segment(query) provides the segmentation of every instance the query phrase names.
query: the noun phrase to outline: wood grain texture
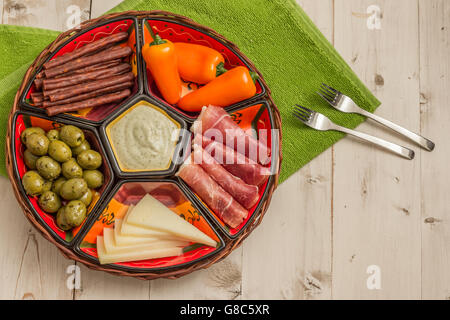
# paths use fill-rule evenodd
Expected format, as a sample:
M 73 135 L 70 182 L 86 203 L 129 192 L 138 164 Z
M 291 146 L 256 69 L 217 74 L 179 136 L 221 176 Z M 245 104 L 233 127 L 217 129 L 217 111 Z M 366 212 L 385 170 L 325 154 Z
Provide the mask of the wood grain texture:
M 3 23 L 3 0 L 0 0 L 0 23 Z
M 448 125 L 450 121 L 450 20 L 450 2 L 445 0 L 436 0 L 428 1 L 419 0 L 420 16 L 420 79 L 421 131 L 424 135 L 432 138 L 436 144 L 436 150 L 432 153 L 422 152 L 421 177 L 422 206 L 421 211 L 422 233 L 422 299 L 445 299 L 450 300 L 450 213 L 448 195 L 450 176 L 448 168 L 448 160 L 450 156 L 450 145 L 448 141 Z
M 2 205 L 2 218 L 9 224 L 0 224 L 0 268 L 3 272 L 0 278 L 0 299 L 73 299 L 73 289 L 68 287 L 66 282 L 70 275 L 66 272 L 69 265 L 73 265 L 72 261 L 66 259 L 47 241 L 34 229 L 26 219 L 20 209 L 15 198 L 11 196 L 12 190 L 8 179 L 0 177 L 0 198 Z M 81 11 L 89 10 L 90 2 L 85 0 L 61 1 L 16 1 L 2 0 L 0 2 L 3 6 L 3 18 L 2 23 L 48 28 L 64 31 L 67 18 L 65 7 L 74 4 L 80 5 Z M 82 16 L 83 20 L 89 16 Z
M 420 190 L 420 170 L 421 156 L 418 152 L 415 161 L 409 161 L 348 137 L 335 145 L 334 183 L 333 260 L 333 299 L 416 299 L 421 297 Z M 377 1 L 380 10 L 381 30 L 367 28 L 367 8 L 374 3 L 370 0 L 336 0 L 335 5 L 335 47 L 383 104 L 375 113 L 417 132 L 420 130 L 419 90 L 418 21 L 417 1 L 408 0 L 388 1 Z M 410 143 L 372 122 L 367 121 L 357 129 L 403 145 L 411 146 Z M 367 267 L 377 265 L 381 271 L 381 289 L 369 290 L 367 284 Z
M 360 77 L 384 104 L 375 112 L 435 141 L 437 146 L 434 152 L 421 151 L 408 141 L 369 121 L 357 129 L 412 148 L 417 151 L 415 161 L 404 160 L 351 138 L 346 138 L 318 157 L 281 185 L 275 194 L 263 224 L 228 258 L 206 270 L 199 271 L 177 280 L 142 281 L 118 277 L 81 267 L 81 288 L 73 291 L 67 287 L 67 268 L 73 262 L 63 258 L 58 251 L 37 233 L 24 217 L 11 193 L 8 179 L 0 178 L 0 195 L 3 217 L 9 223 L 0 225 L 0 299 L 304 299 L 418 299 L 450 299 L 450 216 L 446 191 L 450 188 L 450 176 L 447 166 L 450 150 L 445 133 L 450 119 L 450 34 L 450 4 L 448 0 L 382 0 L 375 2 L 381 11 L 381 29 L 368 30 L 367 21 L 371 14 L 366 11 L 374 2 L 370 0 L 297 0 L 302 7 Z M 82 20 L 98 16 L 118 4 L 121 0 L 92 0 L 92 8 L 89 0 L 0 0 L 0 22 L 64 30 L 70 17 L 66 10 L 69 5 L 78 5 L 82 13 Z M 367 290 L 367 268 L 375 264 L 381 269 L 381 290 Z
M 89 300 L 93 299 L 112 300 L 125 300 L 129 299 L 144 300 L 149 299 L 149 281 L 145 281 L 124 277 L 120 277 L 97 271 L 91 270 L 81 265 L 81 289 L 75 291 L 74 298 L 78 300 Z
M 12 194 L 12 189 L 8 179 L 1 177 L 0 182 L 0 200 L 2 204 L 2 220 L 9 222 L 0 224 L 0 269 L 3 271 L 0 276 L 0 299 L 71 299 L 73 292 L 65 286 L 67 277 L 66 271 L 67 266 L 73 263 L 65 258 L 33 228 L 23 214 Z
M 244 299 L 331 299 L 331 180 L 331 165 L 332 153 L 331 149 L 325 152 L 279 186 L 272 199 L 271 205 L 260 227 L 243 243 L 243 259 L 242 290 Z M 332 28 L 333 14 L 332 1 L 303 0 L 298 2 L 328 39 L 332 41 Z
M 91 11 L 91 16 L 92 18 L 96 18 L 102 15 L 109 10 L 116 6 L 123 1 L 121 0 L 92 0 Z
M 17 25 L 30 26 L 63 31 L 73 27 L 74 19 L 73 21 L 74 14 L 79 16 L 79 22 L 89 19 L 90 0 L 3 0 L 4 4 L 3 15 L 3 23 Z

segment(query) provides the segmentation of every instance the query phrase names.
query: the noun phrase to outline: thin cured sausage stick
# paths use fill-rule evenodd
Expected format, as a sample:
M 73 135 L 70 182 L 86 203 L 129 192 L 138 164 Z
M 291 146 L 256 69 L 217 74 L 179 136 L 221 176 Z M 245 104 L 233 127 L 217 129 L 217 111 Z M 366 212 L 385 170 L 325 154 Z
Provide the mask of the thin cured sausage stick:
M 37 104 L 35 103 L 42 102 L 44 100 L 44 96 L 43 96 L 42 92 L 35 92 L 31 93 L 31 98 L 33 102 L 33 103 Z
M 57 67 L 45 70 L 45 77 L 50 78 L 55 77 L 62 74 L 66 74 L 71 71 L 79 69 L 85 67 L 97 64 L 101 62 L 113 60 L 123 58 L 129 56 L 132 52 L 132 48 L 128 47 L 115 47 L 109 50 L 106 50 L 91 56 L 87 57 L 81 57 L 75 60 L 66 63 Z
M 131 95 L 131 91 L 128 89 L 122 91 L 116 92 L 101 96 L 86 100 L 69 104 L 54 106 L 45 109 L 48 116 L 53 116 L 57 114 L 68 112 L 71 112 L 86 108 L 94 107 L 106 104 L 111 103 L 117 102 L 122 100 Z
M 67 104 L 75 102 L 82 101 L 106 94 L 107 93 L 115 92 L 123 90 L 132 87 L 134 83 L 130 81 L 131 82 L 126 82 L 112 86 L 104 88 L 76 96 L 63 100 L 56 101 L 54 102 L 48 101 L 44 101 L 43 103 L 43 107 L 46 108 L 59 105 Z
M 50 101 L 55 101 L 62 100 L 78 95 L 89 92 L 108 87 L 119 84 L 125 82 L 134 81 L 134 73 L 130 72 L 123 75 L 114 76 L 107 79 L 100 80 L 84 83 L 68 88 L 56 89 L 52 92 L 48 94 Z M 43 96 L 46 96 L 45 92 Z
M 36 90 L 41 90 L 42 88 L 43 83 L 44 79 L 42 78 L 36 78 L 34 81 L 35 86 Z
M 88 72 L 89 73 L 75 75 L 56 79 L 45 79 L 43 85 L 44 91 L 62 88 L 79 84 L 80 83 L 96 80 L 105 79 L 105 78 L 131 71 L 131 64 L 123 63 L 111 68 Z
M 61 78 L 78 74 L 82 74 L 93 71 L 98 70 L 104 69 L 115 66 L 121 63 L 121 59 L 115 59 L 117 60 L 108 61 L 104 61 L 104 62 L 93 65 L 76 70 L 74 70 L 66 74 L 63 74 L 49 79 L 57 79 Z
M 98 70 L 100 70 L 108 68 L 113 67 L 120 64 L 121 60 L 119 59 L 115 60 L 109 61 L 104 62 L 94 65 L 79 69 L 80 70 L 74 70 L 66 74 L 63 74 L 47 80 L 53 79 L 52 80 L 61 78 L 78 74 L 82 74 L 93 71 Z M 36 75 L 36 78 L 34 82 L 36 90 L 40 90 L 42 89 L 43 81 L 47 79 L 44 78 L 44 71 L 42 71 Z
M 121 33 L 114 34 L 96 41 L 89 43 L 82 47 L 46 62 L 43 66 L 45 70 L 57 67 L 66 63 L 73 60 L 91 53 L 98 51 L 98 50 L 109 46 L 110 44 L 119 42 L 124 40 L 128 38 L 128 32 L 119 32 Z

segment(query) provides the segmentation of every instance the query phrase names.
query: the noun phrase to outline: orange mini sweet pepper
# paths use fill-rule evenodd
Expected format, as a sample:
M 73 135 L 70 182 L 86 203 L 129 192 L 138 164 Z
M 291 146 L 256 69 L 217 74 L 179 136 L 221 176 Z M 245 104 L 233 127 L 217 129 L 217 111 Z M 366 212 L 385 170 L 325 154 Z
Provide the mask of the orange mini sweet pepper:
M 252 97 L 256 94 L 256 89 L 255 82 L 258 74 L 249 71 L 246 67 L 238 66 L 226 72 L 204 86 L 184 96 L 178 103 L 178 107 L 186 111 L 193 112 L 197 112 L 201 110 L 203 106 L 213 105 L 223 107 L 233 104 Z
M 225 71 L 223 68 L 224 64 L 224 57 L 217 51 L 211 48 L 202 45 L 178 42 L 174 44 L 178 60 L 178 70 L 180 75 L 183 80 L 200 84 L 206 84 L 213 80 L 219 75 Z
M 161 94 L 166 101 L 171 104 L 175 104 L 180 100 L 182 87 L 177 65 L 177 58 L 174 45 L 169 40 L 163 39 L 157 34 L 151 43 L 144 45 L 142 52 L 143 57 Z

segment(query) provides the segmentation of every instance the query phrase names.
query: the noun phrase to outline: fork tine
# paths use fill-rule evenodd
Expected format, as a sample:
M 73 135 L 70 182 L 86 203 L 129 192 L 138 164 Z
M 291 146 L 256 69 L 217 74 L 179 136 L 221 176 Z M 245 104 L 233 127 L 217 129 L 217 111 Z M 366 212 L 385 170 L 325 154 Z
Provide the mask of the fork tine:
M 293 116 L 297 118 L 302 122 L 306 124 L 307 122 L 308 124 L 309 119 L 297 114 L 297 112 L 296 114 L 294 111 Z
M 310 115 L 311 115 L 315 112 L 313 111 L 312 110 L 297 104 L 296 105 L 297 107 L 302 110 Z
M 328 86 L 322 83 L 321 87 L 320 88 L 323 92 L 327 93 L 328 96 L 335 97 L 337 93 L 336 92 L 335 90 Z
M 331 102 L 333 101 L 335 97 L 334 96 L 332 97 L 328 95 L 324 92 L 321 90 L 315 92 L 320 96 L 326 101 L 329 103 L 333 103 Z
M 301 121 L 303 122 L 307 122 L 308 121 L 308 117 L 306 117 L 303 115 L 299 114 L 295 112 L 293 112 L 293 115 Z
M 332 87 L 331 87 L 324 83 L 322 83 L 322 87 L 323 86 L 329 89 L 330 90 L 335 93 L 340 93 L 340 92 Z
M 303 119 L 306 121 L 307 120 L 311 117 L 310 116 L 306 114 L 298 112 L 299 111 L 293 111 L 293 113 L 294 115 Z
M 296 108 L 295 107 L 293 112 L 298 115 L 303 116 L 305 118 L 309 118 L 310 116 L 310 114 L 300 109 Z
M 301 117 L 304 121 L 308 121 L 311 117 L 311 113 L 305 110 L 301 109 L 301 106 L 297 105 L 293 107 L 295 108 L 294 109 L 293 113 L 298 117 Z

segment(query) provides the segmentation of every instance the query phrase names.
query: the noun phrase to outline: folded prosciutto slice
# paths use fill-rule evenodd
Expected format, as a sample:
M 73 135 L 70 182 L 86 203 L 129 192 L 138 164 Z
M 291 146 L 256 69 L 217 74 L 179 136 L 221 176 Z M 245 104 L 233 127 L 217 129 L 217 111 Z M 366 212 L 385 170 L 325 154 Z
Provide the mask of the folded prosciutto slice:
M 252 185 L 259 186 L 266 182 L 271 173 L 269 168 L 262 166 L 241 154 L 226 146 L 221 143 L 212 140 L 206 137 L 200 135 L 196 135 L 193 141 L 194 147 L 197 145 L 201 146 L 220 164 L 229 172 L 235 176 L 240 178 L 246 183 Z
M 182 179 L 193 189 L 196 194 L 200 197 L 219 218 L 231 227 L 234 228 L 238 227 L 246 218 L 249 212 L 243 207 L 228 193 L 220 186 L 198 165 L 193 163 L 189 157 L 186 162 L 181 166 L 177 174 Z
M 207 152 L 199 145 L 195 145 L 194 148 L 193 157 L 194 163 L 198 164 L 226 191 L 239 203 L 246 208 L 249 209 L 256 204 L 259 198 L 258 187 L 254 185 L 247 184 L 239 178 L 233 175 L 223 167 Z
M 210 138 L 214 137 L 216 141 L 221 142 L 226 145 L 249 158 L 264 165 L 268 164 L 270 161 L 270 151 L 266 144 L 259 141 L 252 136 L 248 134 L 233 121 L 231 117 L 223 108 L 214 106 L 203 107 L 203 108 L 198 118 L 194 123 L 192 127 L 194 134 L 201 134 Z

